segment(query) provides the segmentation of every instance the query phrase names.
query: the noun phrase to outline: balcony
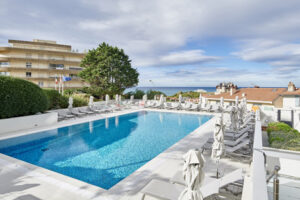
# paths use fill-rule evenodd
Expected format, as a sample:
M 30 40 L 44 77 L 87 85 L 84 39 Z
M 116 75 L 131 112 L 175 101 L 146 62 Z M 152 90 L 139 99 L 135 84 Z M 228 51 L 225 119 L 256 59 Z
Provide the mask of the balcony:
M 8 56 L 10 57 L 6 57 L 6 59 L 11 61 L 12 60 L 28 61 L 31 62 L 43 62 L 50 63 L 48 62 L 55 64 L 66 64 L 75 65 L 79 65 L 81 61 L 79 60 L 67 60 L 63 58 L 43 58 L 24 56 Z
M 49 72 L 62 73 L 62 74 L 67 73 L 77 74 L 82 70 L 76 69 L 77 70 L 73 69 L 69 68 L 70 69 L 62 68 L 54 68 L 50 67 L 46 68 L 37 68 L 33 67 L 29 68 L 17 66 L 10 66 L 8 67 L 0 67 L 0 71 L 27 71 L 31 72 L 32 71 Z

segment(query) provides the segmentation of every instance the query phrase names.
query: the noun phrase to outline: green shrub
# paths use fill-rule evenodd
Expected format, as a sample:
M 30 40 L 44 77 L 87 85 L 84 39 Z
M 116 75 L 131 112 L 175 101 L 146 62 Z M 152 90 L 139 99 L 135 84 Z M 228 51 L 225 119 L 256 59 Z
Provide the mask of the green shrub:
M 267 131 L 269 139 L 269 143 L 271 147 L 276 148 L 283 149 L 300 151 L 300 133 L 296 130 L 292 128 L 288 125 L 284 123 L 280 122 L 274 122 L 268 124 Z
M 273 123 L 269 123 L 267 128 L 267 132 L 269 133 L 273 131 L 282 131 L 287 132 L 292 130 L 292 129 L 288 124 L 281 122 L 271 122 Z
M 78 107 L 87 106 L 88 104 L 88 103 L 87 99 L 81 96 L 72 96 L 73 98 L 73 107 Z
M 60 95 L 58 91 L 51 89 L 43 89 L 44 92 L 48 98 L 48 110 L 52 109 L 67 108 L 68 106 L 68 97 Z
M 161 94 L 165 96 L 166 96 L 166 94 L 160 91 L 150 90 L 148 92 L 147 90 L 147 95 L 148 99 L 154 99 L 155 94 L 156 95 L 160 96 Z
M 41 88 L 35 84 L 25 80 L 17 78 L 2 76 L 0 76 L 0 118 L 5 118 L 21 116 L 30 115 L 47 110 L 48 104 L 48 100 L 46 96 Z

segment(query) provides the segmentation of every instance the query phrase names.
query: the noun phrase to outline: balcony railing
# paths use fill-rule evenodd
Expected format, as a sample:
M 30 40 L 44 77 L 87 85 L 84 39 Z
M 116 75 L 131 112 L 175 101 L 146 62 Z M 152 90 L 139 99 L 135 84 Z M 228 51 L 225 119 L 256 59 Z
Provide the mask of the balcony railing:
M 266 179 L 265 158 L 263 150 L 262 141 L 262 134 L 260 116 L 260 112 L 261 111 L 257 110 L 256 115 L 255 130 L 254 134 L 253 149 L 253 154 L 252 161 L 250 169 L 250 177 L 247 177 L 248 181 L 245 181 L 244 184 L 242 200 L 268 200 L 267 185 Z

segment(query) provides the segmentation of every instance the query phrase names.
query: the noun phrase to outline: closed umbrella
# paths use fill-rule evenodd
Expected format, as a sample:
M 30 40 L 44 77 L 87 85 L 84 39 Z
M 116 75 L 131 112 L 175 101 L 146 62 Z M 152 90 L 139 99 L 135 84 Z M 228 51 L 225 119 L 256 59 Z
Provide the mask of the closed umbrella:
M 179 103 L 182 103 L 182 95 L 180 93 L 178 99 Z
M 162 94 L 160 97 L 160 104 L 161 106 L 164 102 L 164 96 Z
M 200 151 L 193 150 L 189 150 L 184 156 L 183 176 L 186 183 L 186 187 L 182 192 L 179 197 L 178 200 L 203 200 L 203 197 L 200 188 L 202 184 L 204 179 L 204 175 L 203 168 L 205 161 Z
M 73 106 L 73 99 L 74 98 L 70 97 L 69 98 L 68 105 L 69 103 L 68 108 L 70 110 L 72 110 Z
M 130 101 L 133 102 L 134 100 L 134 95 L 131 95 L 130 97 Z
M 224 97 L 221 97 L 220 100 L 220 106 L 223 111 L 224 105 Z
M 92 96 L 90 96 L 88 105 L 91 109 L 93 107 L 94 103 L 93 101 L 94 97 Z
M 115 96 L 115 101 L 117 105 L 119 100 L 119 95 L 117 93 Z
M 146 102 L 147 100 L 147 95 L 145 95 L 147 94 L 143 95 L 143 101 Z
M 118 100 L 120 104 L 122 101 L 122 96 L 120 95 L 118 97 L 119 99 Z
M 225 125 L 224 127 L 222 116 L 218 118 L 217 118 L 214 131 L 214 141 L 212 147 L 212 151 L 211 155 L 212 159 L 216 160 L 217 164 L 217 173 L 216 177 L 218 178 L 218 167 L 220 158 L 221 158 L 225 151 L 224 144 L 224 133 Z
M 202 98 L 203 100 L 201 92 L 199 96 L 198 107 L 200 111 L 202 108 L 202 100 L 203 102 Z
M 238 120 L 238 110 L 237 106 L 232 106 L 230 113 L 230 117 L 231 123 L 230 128 L 235 132 L 239 131 L 238 130 L 239 125 L 237 124 L 239 123 Z
M 235 105 L 238 106 L 239 102 L 239 97 L 237 95 L 235 98 Z
M 106 94 L 105 99 L 106 103 L 105 101 L 106 105 L 108 105 L 109 101 L 109 99 L 110 99 L 108 94 Z

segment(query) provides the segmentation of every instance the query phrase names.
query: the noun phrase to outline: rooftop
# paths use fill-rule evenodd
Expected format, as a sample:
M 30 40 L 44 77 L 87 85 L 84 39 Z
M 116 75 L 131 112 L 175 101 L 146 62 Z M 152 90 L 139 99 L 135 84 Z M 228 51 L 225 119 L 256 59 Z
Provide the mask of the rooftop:
M 270 102 L 275 100 L 280 95 L 286 92 L 288 90 L 285 88 L 242 88 L 237 90 L 231 95 L 230 92 L 220 93 L 222 94 L 208 95 L 202 95 L 205 97 L 209 99 L 218 99 L 222 97 L 225 99 L 230 100 L 234 100 L 236 97 L 237 96 L 240 98 L 242 98 L 244 93 L 247 99 L 247 100 L 254 101 L 263 101 Z M 298 91 L 299 93 L 300 95 L 300 91 Z

